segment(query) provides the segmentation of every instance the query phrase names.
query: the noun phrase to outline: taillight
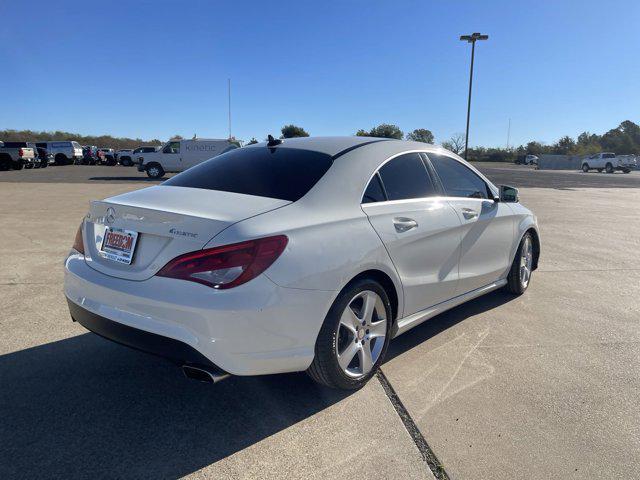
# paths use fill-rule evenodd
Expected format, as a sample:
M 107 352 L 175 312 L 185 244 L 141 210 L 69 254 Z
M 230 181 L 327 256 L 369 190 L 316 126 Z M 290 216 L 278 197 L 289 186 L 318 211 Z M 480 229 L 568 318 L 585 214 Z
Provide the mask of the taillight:
M 282 253 L 289 240 L 285 235 L 280 235 L 202 250 L 182 255 L 172 260 L 157 273 L 158 276 L 192 281 L 217 289 L 225 289 L 235 287 L 251 280 L 267 269 Z
M 24 152 L 22 148 L 19 148 L 18 152 L 18 156 L 21 157 L 25 156 L 24 155 Z
M 76 233 L 74 241 L 72 248 L 84 255 L 85 251 L 84 250 L 83 236 L 82 232 L 84 221 L 82 221 Z

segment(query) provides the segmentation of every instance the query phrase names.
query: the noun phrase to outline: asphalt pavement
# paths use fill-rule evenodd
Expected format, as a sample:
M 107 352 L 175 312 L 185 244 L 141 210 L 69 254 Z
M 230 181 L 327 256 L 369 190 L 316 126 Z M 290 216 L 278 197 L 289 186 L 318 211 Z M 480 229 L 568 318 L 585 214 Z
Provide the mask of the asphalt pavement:
M 360 391 L 343 393 L 318 387 L 303 374 L 230 379 L 214 386 L 188 381 L 173 365 L 151 356 L 105 341 L 70 321 L 62 291 L 62 263 L 90 200 L 155 184 L 133 168 L 72 166 L 0 173 L 0 230 L 3 247 L 0 251 L 0 418 L 0 478 L 94 478 L 98 477 L 211 478 L 434 478 L 427 460 L 431 452 L 440 463 L 437 475 L 457 479 L 637 478 L 640 467 L 640 321 L 640 247 L 639 189 L 640 172 L 608 174 L 541 171 L 516 165 L 477 164 L 492 181 L 520 187 L 522 203 L 533 209 L 540 222 L 543 245 L 541 260 L 528 291 L 519 298 L 497 291 L 434 318 L 393 341 L 382 370 L 388 385 L 376 378 Z

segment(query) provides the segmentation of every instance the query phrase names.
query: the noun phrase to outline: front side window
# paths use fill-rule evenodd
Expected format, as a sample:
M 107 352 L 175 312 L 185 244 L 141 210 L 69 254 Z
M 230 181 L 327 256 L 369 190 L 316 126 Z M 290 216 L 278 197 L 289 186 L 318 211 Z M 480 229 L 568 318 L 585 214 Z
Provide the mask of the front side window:
M 175 154 L 179 153 L 180 149 L 180 142 L 178 141 L 172 141 L 174 142 L 170 142 L 163 148 L 163 153 L 170 153 Z
M 611 153 L 605 153 L 604 155 L 603 153 L 603 158 L 607 159 L 614 158 L 615 158 L 615 154 Z
M 383 186 L 387 196 L 388 200 L 397 200 L 427 197 L 437 195 L 436 190 L 418 152 L 402 155 L 393 159 L 381 167 L 379 171 Z
M 484 199 L 489 198 L 487 184 L 476 174 L 470 169 L 460 162 L 450 157 L 430 153 L 428 156 L 439 177 L 447 196 L 455 197 L 476 198 L 480 198 Z

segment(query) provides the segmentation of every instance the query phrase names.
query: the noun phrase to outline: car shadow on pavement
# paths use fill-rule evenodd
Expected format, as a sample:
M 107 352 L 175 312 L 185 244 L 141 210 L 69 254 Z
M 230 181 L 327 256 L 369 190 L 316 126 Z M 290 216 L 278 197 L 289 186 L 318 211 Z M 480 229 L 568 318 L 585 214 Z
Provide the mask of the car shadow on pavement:
M 482 296 L 447 311 L 428 320 L 395 339 L 390 344 L 386 356 L 386 362 L 408 351 L 440 333 L 472 316 L 489 311 L 513 300 L 517 297 L 501 289 Z
M 317 386 L 304 373 L 257 377 L 232 377 L 214 386 L 186 379 L 177 367 L 156 357 L 122 347 L 88 333 L 71 338 L 0 356 L 0 452 L 3 459 L 0 463 L 0 478 L 67 478 L 92 477 L 129 478 L 177 478 L 198 470 L 260 441 L 340 401 L 350 394 Z

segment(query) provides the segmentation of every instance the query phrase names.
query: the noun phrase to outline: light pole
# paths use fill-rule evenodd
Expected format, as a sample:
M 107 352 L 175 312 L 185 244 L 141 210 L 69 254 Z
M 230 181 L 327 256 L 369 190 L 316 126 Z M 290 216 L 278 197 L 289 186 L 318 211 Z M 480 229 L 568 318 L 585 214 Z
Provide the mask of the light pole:
M 470 117 L 471 99 L 472 90 L 473 70 L 474 63 L 475 45 L 476 41 L 481 40 L 486 40 L 489 38 L 488 35 L 484 35 L 476 32 L 470 35 L 464 35 L 460 36 L 460 41 L 465 41 L 472 44 L 471 62 L 470 71 L 469 90 L 468 99 L 467 120 L 466 124 L 465 145 L 465 153 L 464 157 L 467 161 L 468 148 L 469 128 Z

